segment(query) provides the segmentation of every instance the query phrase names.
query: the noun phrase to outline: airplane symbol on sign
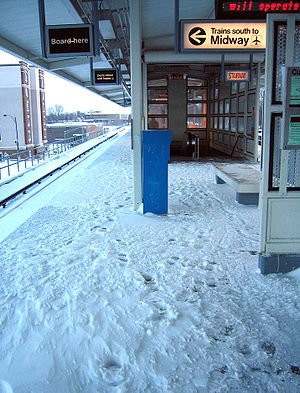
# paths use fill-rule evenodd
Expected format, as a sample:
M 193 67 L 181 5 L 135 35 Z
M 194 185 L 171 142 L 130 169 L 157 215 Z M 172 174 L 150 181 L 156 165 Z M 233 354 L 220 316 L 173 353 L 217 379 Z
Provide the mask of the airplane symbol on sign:
M 257 35 L 255 41 L 254 39 L 252 43 L 257 46 L 260 46 L 261 42 L 258 38 Z
M 204 30 L 203 29 L 199 27 L 196 27 L 192 29 L 191 30 L 189 33 L 189 40 L 193 45 L 197 45 L 197 46 L 201 45 L 205 42 L 206 38 L 206 34 Z

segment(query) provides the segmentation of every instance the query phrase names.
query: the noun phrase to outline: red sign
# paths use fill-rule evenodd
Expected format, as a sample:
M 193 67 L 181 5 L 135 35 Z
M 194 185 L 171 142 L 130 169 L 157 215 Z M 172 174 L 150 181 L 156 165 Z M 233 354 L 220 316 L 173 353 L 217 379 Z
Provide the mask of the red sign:
M 234 19 L 265 19 L 267 13 L 300 13 L 300 0 L 283 0 L 279 1 L 265 0 L 216 0 L 215 5 L 216 19 L 225 19 L 229 18 Z
M 248 81 L 249 79 L 249 71 L 226 71 L 226 81 Z

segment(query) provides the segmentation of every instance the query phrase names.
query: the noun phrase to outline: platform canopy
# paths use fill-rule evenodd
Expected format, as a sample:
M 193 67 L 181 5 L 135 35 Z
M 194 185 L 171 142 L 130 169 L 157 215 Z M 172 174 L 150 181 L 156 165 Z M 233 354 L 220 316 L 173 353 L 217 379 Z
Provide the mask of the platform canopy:
M 30 63 L 49 71 L 86 88 L 122 106 L 129 106 L 131 102 L 130 69 L 130 0 L 124 0 L 14 0 L 0 0 L 0 47 Z M 213 54 L 199 58 L 199 55 L 176 55 L 174 50 L 175 16 L 176 3 L 178 7 L 178 18 L 183 19 L 215 19 L 215 0 L 135 0 L 141 3 L 142 36 L 143 48 L 143 57 L 147 63 L 198 62 L 220 62 L 220 55 Z M 119 84 L 100 85 L 96 86 L 91 83 L 90 57 L 64 57 L 46 58 L 43 53 L 41 39 L 41 14 L 39 4 L 44 3 L 45 25 L 86 24 L 99 23 L 99 55 L 93 58 L 93 67 L 97 69 L 119 68 L 121 76 Z M 235 61 L 243 61 L 247 60 L 235 55 Z
M 120 85 L 111 85 L 91 86 L 90 57 L 68 57 L 44 58 L 42 50 L 40 26 L 39 0 L 0 0 L 0 47 L 6 51 L 23 59 L 28 62 L 44 69 L 84 87 L 122 106 L 130 106 L 130 71 L 129 0 L 106 0 L 97 2 L 81 0 L 44 0 L 45 8 L 45 25 L 80 24 L 93 22 L 93 4 L 99 8 L 98 14 L 100 34 L 99 39 L 100 55 L 94 58 L 93 67 L 99 69 L 105 69 L 121 67 Z M 174 47 L 174 0 L 141 0 L 142 12 L 143 35 L 147 49 L 156 50 L 167 49 L 171 51 Z M 214 0 L 180 0 L 180 8 L 182 15 L 186 18 L 207 18 L 214 17 Z

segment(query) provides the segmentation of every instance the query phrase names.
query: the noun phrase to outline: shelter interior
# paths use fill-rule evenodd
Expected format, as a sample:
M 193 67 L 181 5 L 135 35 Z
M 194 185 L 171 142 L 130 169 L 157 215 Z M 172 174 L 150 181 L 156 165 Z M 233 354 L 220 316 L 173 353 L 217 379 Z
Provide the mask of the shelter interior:
M 148 129 L 172 130 L 171 157 L 192 157 L 197 158 L 206 156 L 223 155 L 254 161 L 258 160 L 258 131 L 262 122 L 262 112 L 258 109 L 262 107 L 263 88 L 261 90 L 261 64 L 254 65 L 249 73 L 251 77 L 249 81 L 233 82 L 224 80 L 224 70 L 221 64 L 152 64 L 147 66 L 147 109 Z M 238 70 L 250 70 L 249 64 L 238 64 Z M 226 69 L 237 70 L 237 65 L 231 64 L 226 64 Z

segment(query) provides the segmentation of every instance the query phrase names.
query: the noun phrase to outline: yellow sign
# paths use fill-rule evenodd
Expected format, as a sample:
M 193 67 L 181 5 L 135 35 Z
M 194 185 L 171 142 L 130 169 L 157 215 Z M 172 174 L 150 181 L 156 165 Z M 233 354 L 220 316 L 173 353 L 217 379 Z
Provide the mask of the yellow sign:
M 218 50 L 264 50 L 266 47 L 266 22 L 230 22 L 214 21 L 210 22 L 206 21 L 198 21 L 194 22 L 190 21 L 181 21 L 182 37 L 182 51 L 205 50 L 211 49 Z

